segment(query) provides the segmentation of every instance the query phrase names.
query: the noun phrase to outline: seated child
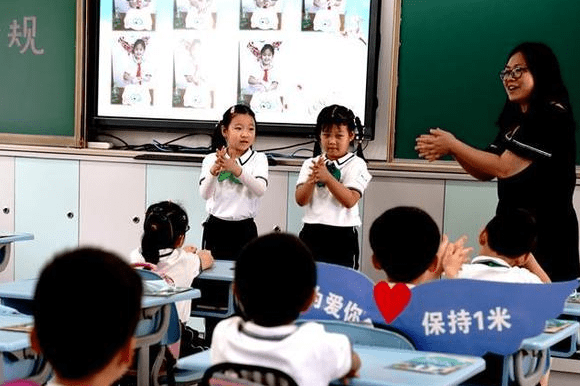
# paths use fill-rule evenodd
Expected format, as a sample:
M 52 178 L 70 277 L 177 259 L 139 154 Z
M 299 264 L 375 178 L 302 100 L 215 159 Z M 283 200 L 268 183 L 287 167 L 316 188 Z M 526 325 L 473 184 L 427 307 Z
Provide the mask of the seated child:
M 354 376 L 360 366 L 360 358 L 352 350 L 348 337 L 335 333 L 327 333 L 322 325 L 311 322 L 296 326 L 294 322 L 302 312 L 308 309 L 315 297 L 316 267 L 310 251 L 297 237 L 282 233 L 272 233 L 253 240 L 242 251 L 235 266 L 234 293 L 241 315 L 221 321 L 215 328 L 211 348 L 212 364 L 231 362 L 276 368 L 290 375 L 299 385 L 326 386 L 333 379 Z
M 101 250 L 89 248 L 81 248 L 58 255 L 44 267 L 37 283 L 34 298 L 34 327 L 31 333 L 31 343 L 34 350 L 43 354 L 54 370 L 55 375 L 48 385 L 80 385 L 107 386 L 112 384 L 124 374 L 132 362 L 135 343 L 134 332 L 138 321 L 141 306 L 142 286 L 140 278 L 129 265 L 116 255 Z
M 406 283 L 409 287 L 439 278 L 444 270 L 461 264 L 467 257 L 472 248 L 464 248 L 465 236 L 453 243 L 449 243 L 446 235 L 442 239 L 437 224 L 428 214 L 419 208 L 413 207 L 400 206 L 387 210 L 372 223 L 369 234 L 370 245 L 373 252 L 372 259 L 374 267 L 385 272 L 390 283 Z
M 473 259 L 470 264 L 457 265 L 456 262 L 445 262 L 452 265 L 447 267 L 446 272 L 447 277 L 517 283 L 547 283 L 551 282 L 550 278 L 537 262 L 531 251 L 535 248 L 537 237 L 537 227 L 534 219 L 526 210 L 511 210 L 498 213 L 486 226 L 479 236 L 480 251 L 478 256 Z M 487 354 L 486 358 L 487 368 L 499 367 L 500 358 L 492 354 Z M 550 362 L 550 357 L 548 356 L 547 370 L 540 380 L 540 386 L 548 385 Z M 482 377 L 482 383 L 493 383 L 487 379 Z
M 184 245 L 186 233 L 189 229 L 188 217 L 184 209 L 177 204 L 169 201 L 164 201 L 150 205 L 146 212 L 144 224 L 144 231 L 141 243 L 141 248 L 133 250 L 130 255 L 130 261 L 135 265 L 149 263 L 153 271 L 165 277 L 177 287 L 190 287 L 194 279 L 203 270 L 212 266 L 213 258 L 210 251 L 204 250 L 198 250 L 194 245 Z M 191 309 L 191 301 L 176 302 L 177 309 L 182 326 L 181 356 L 190 355 L 191 346 L 197 346 L 184 338 L 191 335 L 185 326 L 190 317 Z M 180 352 L 174 352 L 178 357 Z
M 535 227 L 530 218 L 522 215 L 511 218 L 501 215 L 497 216 L 480 235 L 480 242 L 483 246 L 480 252 L 486 256 L 475 258 L 472 264 L 465 264 L 471 248 L 464 248 L 465 237 L 461 238 L 456 243 L 449 243 L 445 235 L 441 242 L 438 226 L 431 217 L 421 209 L 413 207 L 396 207 L 386 211 L 373 222 L 370 231 L 370 243 L 373 253 L 373 263 L 376 268 L 385 272 L 389 281 L 395 283 L 405 283 L 410 287 L 438 278 L 444 273 L 446 277 L 473 278 L 477 277 L 490 279 L 492 270 L 497 274 L 498 280 L 516 282 L 516 278 L 526 276 L 523 268 L 514 267 L 515 263 L 525 265 L 534 272 L 541 270 L 529 252 L 533 247 Z M 475 378 L 475 384 L 500 384 L 504 357 L 493 354 L 485 354 L 486 370 Z M 514 257 L 511 263 L 506 254 Z M 547 374 L 540 383 L 545 384 Z M 516 247 L 520 242 L 525 245 Z M 535 276 L 528 271 L 528 275 Z M 540 281 L 537 277 L 535 283 Z
M 518 283 L 549 283 L 550 279 L 544 270 L 540 266 L 531 252 L 536 244 L 537 232 L 535 220 L 529 213 L 523 210 L 514 210 L 498 213 L 486 226 L 479 236 L 480 251 L 478 256 L 473 259 L 470 264 L 463 264 L 458 271 L 453 267 L 447 267 L 448 276 L 460 278 Z

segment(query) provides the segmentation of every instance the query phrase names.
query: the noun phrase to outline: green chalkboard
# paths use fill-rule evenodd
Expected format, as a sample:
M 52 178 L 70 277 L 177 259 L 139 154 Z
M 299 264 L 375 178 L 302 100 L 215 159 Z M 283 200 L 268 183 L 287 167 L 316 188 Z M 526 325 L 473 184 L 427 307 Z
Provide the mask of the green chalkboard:
M 80 128 L 75 113 L 77 102 L 77 53 L 76 26 L 78 9 L 76 0 L 1 0 L 0 5 L 0 143 L 33 143 L 61 145 L 78 144 Z
M 400 44 L 398 62 L 398 83 L 395 116 L 394 159 L 418 159 L 414 148 L 416 136 L 425 132 L 431 127 L 440 127 L 451 132 L 474 147 L 485 148 L 498 131 L 495 123 L 506 98 L 498 73 L 503 68 L 509 51 L 522 41 L 539 41 L 548 44 L 554 51 L 559 60 L 564 80 L 570 94 L 576 120 L 580 120 L 580 1 L 574 0 L 400 0 Z

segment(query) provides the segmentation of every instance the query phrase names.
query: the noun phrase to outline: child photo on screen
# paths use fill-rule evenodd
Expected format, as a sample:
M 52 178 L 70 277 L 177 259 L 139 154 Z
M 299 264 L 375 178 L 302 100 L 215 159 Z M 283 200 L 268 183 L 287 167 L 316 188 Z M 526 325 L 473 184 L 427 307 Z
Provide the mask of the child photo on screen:
M 174 22 L 174 28 L 179 29 L 209 30 L 214 29 L 216 25 L 217 13 L 215 7 L 215 0 L 175 0 L 176 14 L 176 19 Z
M 302 31 L 310 30 L 325 32 L 338 32 L 344 30 L 344 23 L 346 0 L 304 0 L 303 7 L 303 14 Z
M 201 39 L 193 39 L 191 40 L 183 40 L 176 50 L 174 55 L 175 65 L 174 81 L 175 87 L 174 94 L 176 97 L 173 102 L 174 107 L 187 107 L 201 109 L 213 108 L 213 91 L 209 82 L 209 73 L 208 68 L 204 60 L 208 56 L 204 53 Z
M 154 28 L 155 4 L 153 4 L 153 0 L 114 0 L 114 16 L 113 29 L 118 30 L 150 31 L 155 29 Z
M 152 87 L 153 71 L 152 65 L 147 59 L 148 46 L 150 40 L 148 36 L 142 36 L 132 39 L 121 36 L 115 43 L 118 49 L 113 52 L 113 73 L 114 80 L 111 103 L 136 106 L 150 106 L 153 101 L 153 91 Z
M 240 29 L 278 30 L 279 30 L 281 25 L 280 2 L 283 0 L 241 0 L 241 5 L 242 11 L 240 17 Z
M 267 112 L 282 111 L 283 103 L 279 85 L 280 74 L 277 67 L 273 65 L 276 53 L 279 49 L 281 42 L 274 42 L 270 43 L 262 41 L 250 41 L 246 47 L 246 51 L 256 59 L 251 61 L 247 72 L 247 86 L 245 93 L 249 100 L 250 107 L 256 112 Z

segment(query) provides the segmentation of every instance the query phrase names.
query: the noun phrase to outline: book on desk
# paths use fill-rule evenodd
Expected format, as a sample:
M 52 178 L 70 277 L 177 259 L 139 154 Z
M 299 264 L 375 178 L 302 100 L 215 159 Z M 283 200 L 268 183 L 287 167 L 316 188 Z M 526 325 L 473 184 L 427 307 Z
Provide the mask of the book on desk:
M 423 356 L 392 364 L 387 367 L 394 369 L 430 374 L 443 375 L 449 374 L 475 362 L 441 354 L 431 355 Z
M 191 290 L 191 288 L 189 287 L 170 287 L 172 286 L 165 288 L 155 289 L 145 288 L 143 294 L 146 296 L 157 296 L 168 297 L 173 295 Z
M 544 330 L 545 333 L 554 333 L 563 329 L 572 324 L 572 322 L 564 320 L 554 319 L 548 319 L 546 322 L 546 326 Z
M 26 323 L 15 325 L 0 327 L 0 330 L 16 332 L 22 332 L 29 333 L 32 331 L 34 324 L 33 322 L 28 322 L 30 323 Z

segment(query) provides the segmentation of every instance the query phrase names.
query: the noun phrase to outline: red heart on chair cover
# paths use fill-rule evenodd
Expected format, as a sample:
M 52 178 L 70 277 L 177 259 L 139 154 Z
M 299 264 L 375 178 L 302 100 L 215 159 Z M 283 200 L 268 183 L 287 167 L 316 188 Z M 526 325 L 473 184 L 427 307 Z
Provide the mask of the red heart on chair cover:
M 374 298 L 380 312 L 387 323 L 390 323 L 395 320 L 398 316 L 406 307 L 410 301 L 411 297 L 411 292 L 407 286 L 402 283 L 398 283 L 392 288 L 385 282 L 378 282 L 374 288 Z

